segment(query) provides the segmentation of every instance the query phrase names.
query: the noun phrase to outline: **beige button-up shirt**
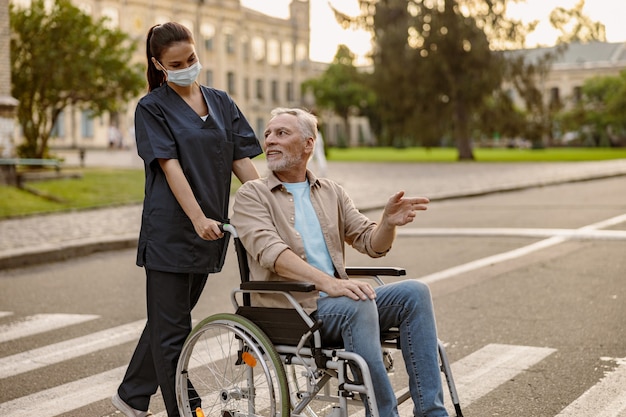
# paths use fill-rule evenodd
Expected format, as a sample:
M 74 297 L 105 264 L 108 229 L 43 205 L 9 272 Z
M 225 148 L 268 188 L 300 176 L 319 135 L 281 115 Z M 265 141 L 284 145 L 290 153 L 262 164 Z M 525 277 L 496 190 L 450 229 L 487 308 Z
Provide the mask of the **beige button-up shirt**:
M 295 227 L 295 208 L 293 197 L 273 173 L 267 177 L 247 182 L 240 187 L 236 194 L 232 221 L 248 254 L 251 280 L 290 280 L 275 273 L 275 262 L 282 252 L 289 249 L 306 261 L 305 251 L 301 237 Z M 376 224 L 357 210 L 351 199 L 340 185 L 331 180 L 323 178 L 317 179 L 312 172 L 307 171 L 307 177 L 310 184 L 311 202 L 318 217 L 325 241 L 338 277 L 344 279 L 348 278 L 345 269 L 345 251 L 344 242 L 352 246 L 357 250 L 372 257 L 380 257 L 386 254 L 374 251 L 371 246 L 371 237 Z M 264 294 L 253 298 L 254 304 L 288 309 L 289 305 L 284 297 Z M 292 293 L 308 313 L 315 310 L 319 291 L 311 293 Z

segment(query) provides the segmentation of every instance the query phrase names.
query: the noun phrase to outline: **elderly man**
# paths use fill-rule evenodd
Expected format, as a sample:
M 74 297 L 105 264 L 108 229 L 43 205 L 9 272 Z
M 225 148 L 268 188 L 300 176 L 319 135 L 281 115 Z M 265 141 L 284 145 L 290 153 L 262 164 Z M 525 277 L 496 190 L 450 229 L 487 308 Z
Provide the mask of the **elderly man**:
M 414 416 L 448 416 L 443 404 L 442 383 L 438 363 L 436 327 L 430 292 L 427 286 L 415 280 L 408 280 L 373 288 L 369 283 L 358 280 L 349 280 L 345 271 L 344 242 L 372 257 L 383 257 L 390 249 L 395 237 L 396 227 L 412 222 L 417 211 L 427 209 L 428 198 L 406 198 L 402 190 L 389 198 L 380 221 L 376 223 L 360 213 L 342 187 L 330 179 L 318 178 L 306 167 L 315 146 L 317 123 L 315 116 L 301 109 L 275 108 L 264 134 L 266 158 L 270 174 L 265 178 L 247 182 L 237 192 L 232 220 L 247 251 L 252 280 L 293 280 L 315 283 L 316 292 L 294 295 L 309 314 L 323 322 L 322 339 L 329 343 L 341 341 L 347 350 L 360 354 L 369 364 L 380 416 L 398 416 L 397 402 L 383 362 L 381 346 L 371 341 L 378 340 L 381 332 L 397 326 L 400 330 L 402 351 L 409 378 L 409 386 L 414 405 Z M 263 294 L 253 301 L 266 306 L 287 307 L 283 298 Z

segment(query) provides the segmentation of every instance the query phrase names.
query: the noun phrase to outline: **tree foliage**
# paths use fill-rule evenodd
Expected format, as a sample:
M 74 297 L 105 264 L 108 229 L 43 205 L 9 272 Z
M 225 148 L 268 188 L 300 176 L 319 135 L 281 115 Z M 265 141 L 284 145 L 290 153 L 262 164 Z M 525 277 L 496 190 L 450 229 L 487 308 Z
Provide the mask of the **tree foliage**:
M 40 158 L 47 156 L 49 138 L 54 125 L 60 113 L 68 106 L 75 106 L 91 111 L 95 117 L 107 111 L 112 112 L 119 111 L 125 102 L 138 94 L 145 83 L 140 67 L 130 65 L 131 57 L 135 47 L 128 36 L 120 31 L 107 28 L 105 20 L 95 21 L 71 4 L 69 0 L 56 0 L 52 3 L 42 0 L 33 0 L 29 8 L 20 8 L 14 5 L 10 6 L 12 76 L 12 95 L 20 101 L 16 113 L 26 142 L 17 149 L 21 156 Z
M 599 41 L 606 41 L 606 34 L 605 25 L 599 22 L 594 22 L 587 16 L 583 12 L 585 0 L 581 0 L 570 10 L 560 7 L 553 10 L 550 15 L 550 24 L 561 33 L 556 43 L 565 44 L 576 42 L 586 42 L 594 40 Z
M 626 144 L 626 114 L 624 110 L 626 106 L 626 69 L 617 76 L 604 76 L 594 77 L 586 80 L 581 89 L 582 94 L 575 107 L 559 115 L 564 131 L 577 132 L 587 136 L 583 139 L 586 143 L 598 146 L 607 144 L 611 145 Z
M 524 49 L 526 36 L 536 28 L 538 21 L 524 23 L 506 15 L 508 0 L 354 0 L 360 2 L 359 16 L 349 16 L 334 8 L 337 19 L 346 27 L 365 28 L 372 34 L 374 46 L 371 56 L 374 66 L 371 84 L 377 96 L 376 109 L 382 126 L 379 142 L 384 145 L 435 145 L 443 141 L 456 143 L 460 159 L 473 159 L 472 142 L 474 138 L 494 135 L 522 136 L 531 139 L 538 145 L 551 135 L 553 118 L 560 108 L 559 102 L 545 102 L 541 81 L 546 77 L 555 59 L 564 51 L 562 46 L 537 59 L 527 60 L 523 54 L 511 54 L 505 51 Z M 577 25 L 568 39 L 601 39 L 602 28 L 582 14 L 583 1 L 570 11 L 560 8 L 553 13 L 557 24 L 557 15 L 573 18 Z M 514 89 L 524 102 L 523 109 L 515 105 L 507 89 Z M 567 25 L 559 29 L 571 28 Z
M 312 90 L 316 100 L 316 104 L 319 108 L 333 111 L 344 120 L 346 127 L 348 118 L 351 114 L 357 114 L 363 112 L 373 104 L 374 94 L 366 84 L 365 75 L 359 72 L 354 65 L 355 56 L 346 45 L 339 45 L 333 61 L 320 77 L 308 80 L 301 85 L 304 92 Z
M 500 87 L 504 70 L 502 56 L 493 50 L 491 43 L 523 45 L 525 35 L 535 24 L 526 25 L 505 17 L 506 0 L 360 0 L 361 14 L 355 17 L 345 15 L 335 10 L 337 18 L 346 25 L 353 25 L 370 30 L 376 46 L 372 54 L 374 64 L 373 83 L 377 96 L 378 109 L 385 129 L 380 139 L 383 144 L 404 145 L 414 144 L 435 145 L 445 138 L 452 138 L 459 152 L 459 159 L 473 159 L 471 140 L 472 132 L 480 122 L 480 111 Z

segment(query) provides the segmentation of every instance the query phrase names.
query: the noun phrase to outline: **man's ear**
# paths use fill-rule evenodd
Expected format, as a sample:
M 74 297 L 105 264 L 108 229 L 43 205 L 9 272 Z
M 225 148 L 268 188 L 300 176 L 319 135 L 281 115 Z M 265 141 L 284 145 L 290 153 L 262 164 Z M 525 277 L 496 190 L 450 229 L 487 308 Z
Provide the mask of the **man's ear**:
M 309 151 L 311 153 L 313 152 L 315 144 L 315 138 L 309 137 L 311 138 L 307 138 L 305 144 L 305 150 Z

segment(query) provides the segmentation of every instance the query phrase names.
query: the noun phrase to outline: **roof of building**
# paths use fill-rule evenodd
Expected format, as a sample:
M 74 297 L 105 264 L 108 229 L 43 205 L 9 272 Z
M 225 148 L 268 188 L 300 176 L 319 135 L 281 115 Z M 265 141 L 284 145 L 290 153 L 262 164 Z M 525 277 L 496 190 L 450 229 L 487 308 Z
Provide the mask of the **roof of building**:
M 624 66 L 626 63 L 626 42 L 620 42 L 614 43 L 593 41 L 586 43 L 574 43 L 568 44 L 563 53 L 557 56 L 552 68 L 592 67 L 597 66 Z M 551 47 L 545 47 L 512 51 L 515 54 L 524 54 L 526 58 L 533 61 L 550 52 L 556 52 L 557 48 L 555 45 Z

